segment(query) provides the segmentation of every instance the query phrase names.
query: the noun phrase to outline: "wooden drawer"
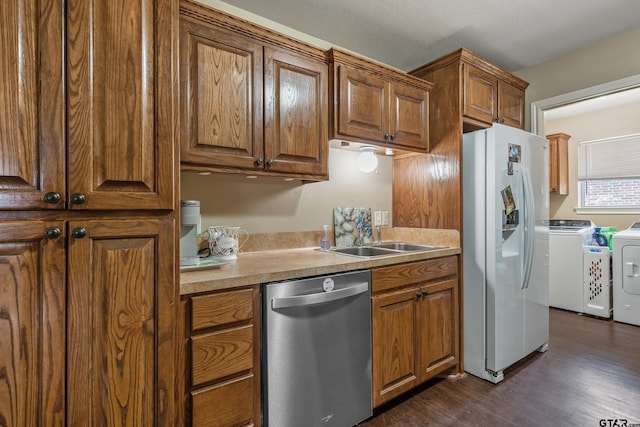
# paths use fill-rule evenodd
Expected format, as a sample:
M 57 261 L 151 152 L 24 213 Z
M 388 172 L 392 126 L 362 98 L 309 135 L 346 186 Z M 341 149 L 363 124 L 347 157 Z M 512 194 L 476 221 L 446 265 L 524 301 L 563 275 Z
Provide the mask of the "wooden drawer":
M 242 290 L 230 291 L 207 295 L 191 297 L 192 307 L 191 314 L 192 330 L 195 331 L 227 324 L 251 320 L 253 317 L 253 289 L 244 289 Z
M 253 365 L 253 337 L 254 333 L 253 324 L 236 328 L 192 337 L 192 377 L 194 386 L 252 369 Z
M 433 279 L 458 274 L 457 256 L 449 256 L 429 260 L 393 265 L 386 267 L 376 268 L 372 270 L 372 293 L 388 290 L 422 282 Z
M 193 404 L 192 425 L 196 427 L 207 426 L 215 427 L 222 426 L 240 426 L 253 425 L 254 405 L 254 376 L 250 374 L 220 384 L 195 391 L 191 393 Z

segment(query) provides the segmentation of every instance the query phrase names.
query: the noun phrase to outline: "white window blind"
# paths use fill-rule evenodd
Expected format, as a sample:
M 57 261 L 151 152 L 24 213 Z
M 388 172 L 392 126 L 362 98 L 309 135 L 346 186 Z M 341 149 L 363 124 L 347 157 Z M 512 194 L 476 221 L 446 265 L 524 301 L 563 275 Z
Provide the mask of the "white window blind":
M 578 144 L 578 180 L 584 181 L 597 180 L 640 178 L 640 134 L 630 135 L 599 140 L 582 142 Z

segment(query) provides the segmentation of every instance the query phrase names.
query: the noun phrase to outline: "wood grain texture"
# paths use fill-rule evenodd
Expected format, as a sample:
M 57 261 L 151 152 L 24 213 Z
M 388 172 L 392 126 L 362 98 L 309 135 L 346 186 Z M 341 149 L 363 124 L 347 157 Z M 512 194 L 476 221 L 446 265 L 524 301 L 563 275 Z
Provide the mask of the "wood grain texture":
M 181 115 L 182 126 L 181 135 L 181 162 L 196 164 L 222 166 L 250 169 L 255 168 L 255 160 L 263 156 L 263 67 L 263 46 L 254 40 L 220 30 L 198 22 L 180 19 Z
M 67 3 L 67 36 L 68 149 L 69 163 L 74 166 L 69 172 L 69 192 L 85 194 L 85 204 L 69 206 L 75 209 L 171 209 L 173 205 L 173 151 L 174 115 L 172 107 L 175 93 L 173 77 L 174 62 L 173 43 L 177 5 L 177 0 L 136 0 L 94 1 L 72 0 Z
M 250 322 L 254 319 L 253 300 L 253 289 L 242 289 L 238 290 L 202 295 L 191 297 L 191 327 L 193 331 L 230 324 L 241 322 Z
M 569 195 L 568 160 L 568 141 L 571 136 L 563 133 L 549 134 L 545 137 L 549 140 L 549 152 L 550 166 L 549 171 L 550 183 L 549 188 L 551 193 L 561 195 Z
M 496 385 L 468 374 L 461 377 L 431 380 L 422 387 L 374 411 L 374 417 L 360 424 L 364 427 L 403 426 L 412 427 L 435 426 L 564 426 L 598 426 L 601 419 L 627 419 L 628 424 L 637 423 L 640 417 L 637 401 L 640 397 L 640 360 L 637 356 L 640 339 L 640 327 L 592 318 L 551 308 L 549 350 L 543 354 L 536 353 L 506 371 L 504 381 Z
M 438 278 L 456 275 L 458 272 L 458 265 L 456 256 L 445 257 L 422 261 L 393 265 L 386 267 L 381 267 L 372 269 L 372 292 L 374 295 L 382 291 L 419 283 Z
M 459 345 L 460 337 L 459 324 L 458 269 L 457 256 L 426 261 L 410 263 L 372 269 L 372 312 L 373 323 L 372 343 L 373 395 L 374 407 L 401 395 L 434 376 L 457 366 L 459 361 Z
M 253 364 L 253 325 L 242 326 L 242 327 L 205 334 L 192 337 L 192 377 L 194 386 L 236 374 L 251 371 Z
M 230 426 L 248 426 L 259 425 L 258 421 L 253 418 L 253 409 L 254 405 L 253 390 L 258 378 L 251 374 L 192 392 L 193 408 L 193 416 L 192 427 L 209 426 L 213 427 Z
M 42 2 L 31 0 L 17 0 L 3 3 L 0 9 L 0 31 L 3 47 L 0 52 L 0 209 L 24 210 L 29 209 L 64 209 L 65 191 L 65 121 L 62 47 L 63 43 L 63 8 L 61 0 Z M 47 203 L 43 200 L 45 192 L 57 192 L 61 197 L 61 202 L 53 204 Z
M 497 111 L 500 123 L 520 129 L 524 129 L 525 125 L 525 92 L 524 90 L 503 81 L 498 81 Z
M 429 148 L 429 92 L 421 89 L 395 82 L 390 87 L 390 120 L 389 129 L 394 138 L 392 142 L 395 144 L 414 148 L 418 151 L 422 151 L 427 152 Z
M 181 319 L 196 319 L 197 330 L 187 327 L 183 329 L 185 336 L 177 338 L 184 344 L 184 349 L 179 350 L 185 372 L 184 386 L 179 391 L 179 400 L 183 405 L 184 421 L 185 425 L 260 425 L 261 404 L 260 387 L 260 330 L 258 326 L 261 300 L 259 286 L 231 291 L 216 292 L 192 297 L 192 304 L 186 304 L 187 298 L 183 299 Z
M 416 345 L 417 333 L 416 328 L 420 327 L 417 322 L 416 303 L 416 288 L 377 296 L 372 298 L 372 379 L 373 403 L 375 407 L 415 387 L 419 382 L 419 369 L 416 356 Z
M 239 18 L 233 25 L 214 26 L 212 22 L 233 23 L 229 17 L 220 12 L 183 3 L 183 15 L 181 19 L 181 112 L 182 122 L 181 161 L 184 169 L 280 176 L 302 177 L 313 180 L 328 179 L 328 146 L 327 142 L 328 100 L 328 67 L 323 56 L 306 55 L 294 48 L 290 50 L 281 46 L 275 33 L 272 41 L 260 33 L 252 34 Z
M 0 224 L 0 424 L 8 426 L 57 426 L 65 424 L 65 274 L 64 233 L 56 239 L 46 239 L 44 235 L 46 227 L 64 228 L 62 222 L 24 221 L 20 222 L 5 222 Z
M 68 288 L 68 333 L 67 344 L 68 418 L 70 424 L 109 425 L 173 425 L 174 341 L 174 303 L 177 295 L 173 282 L 173 268 L 167 268 L 159 261 L 173 259 L 175 255 L 172 249 L 173 220 L 142 220 L 85 221 L 69 222 L 69 228 L 84 227 L 88 235 L 81 239 L 72 239 L 69 246 L 70 266 Z
M 334 49 L 330 49 L 327 54 L 331 63 L 332 91 L 331 137 L 358 142 L 364 140 L 375 144 L 405 149 L 412 151 L 427 152 L 429 144 L 429 99 L 430 83 Z
M 419 304 L 419 324 L 423 326 L 421 330 L 419 343 L 421 366 L 421 381 L 425 381 L 457 364 L 459 359 L 458 344 L 460 332 L 458 325 L 458 277 L 452 279 L 431 283 L 422 289 L 424 293 Z
M 463 114 L 477 120 L 490 124 L 498 120 L 498 115 L 497 108 L 498 102 L 498 90 L 497 92 L 498 80 L 496 76 L 471 65 L 463 63 L 463 91 L 462 96 Z

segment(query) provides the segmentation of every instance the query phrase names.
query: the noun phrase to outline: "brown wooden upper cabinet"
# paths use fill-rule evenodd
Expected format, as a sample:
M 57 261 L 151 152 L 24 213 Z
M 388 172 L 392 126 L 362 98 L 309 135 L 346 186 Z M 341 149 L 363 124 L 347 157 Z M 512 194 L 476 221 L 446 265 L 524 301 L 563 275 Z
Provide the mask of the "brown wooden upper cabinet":
M 81 0 L 40 2 L 33 0 L 11 1 L 0 10 L 0 24 L 4 31 L 4 47 L 0 52 L 0 124 L 0 151 L 0 208 L 15 210 L 48 209 L 171 209 L 173 205 L 174 170 L 173 166 L 172 71 L 172 32 L 163 30 L 174 24 L 168 1 L 141 0 L 135 1 L 119 0 L 110 2 Z
M 427 152 L 429 147 L 429 93 L 432 85 L 428 82 L 332 48 L 328 53 L 332 85 L 331 137 L 356 142 L 366 142 L 413 151 Z
M 442 81 L 461 78 L 462 82 L 462 91 L 460 92 L 461 114 L 465 123 L 469 125 L 465 130 L 472 130 L 489 127 L 494 123 L 499 123 L 523 129 L 525 125 L 525 93 L 528 83 L 517 77 L 495 66 L 467 49 L 463 48 L 412 71 L 411 74 L 432 81 L 437 85 Z
M 568 141 L 571 136 L 564 133 L 556 133 L 545 136 L 549 140 L 550 158 L 550 169 L 549 173 L 550 181 L 550 193 L 560 195 L 569 195 L 568 160 Z
M 291 176 L 314 180 L 328 179 L 327 157 L 328 153 L 328 68 L 323 51 L 280 35 L 248 22 L 192 2 L 181 2 L 180 40 L 181 132 L 181 162 L 183 170 L 205 170 L 209 171 Z

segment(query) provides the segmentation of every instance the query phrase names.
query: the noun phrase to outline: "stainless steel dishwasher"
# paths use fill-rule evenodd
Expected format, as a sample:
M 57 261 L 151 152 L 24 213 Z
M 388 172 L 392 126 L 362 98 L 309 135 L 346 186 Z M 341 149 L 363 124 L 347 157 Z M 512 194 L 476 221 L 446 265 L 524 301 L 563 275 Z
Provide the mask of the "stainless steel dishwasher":
M 263 313 L 262 350 L 263 425 L 275 427 L 326 426 L 348 427 L 372 416 L 370 271 L 358 271 L 326 276 L 267 284 L 262 289 Z

